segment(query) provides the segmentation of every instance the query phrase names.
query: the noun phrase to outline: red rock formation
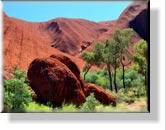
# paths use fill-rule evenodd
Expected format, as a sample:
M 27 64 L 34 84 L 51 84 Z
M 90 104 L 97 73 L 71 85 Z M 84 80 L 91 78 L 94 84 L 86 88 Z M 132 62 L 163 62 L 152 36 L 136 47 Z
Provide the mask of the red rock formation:
M 56 54 L 52 55 L 49 57 L 54 58 L 58 60 L 67 66 L 77 78 L 80 78 L 80 71 L 77 65 L 68 57 L 64 55 L 60 54 L 59 55 Z
M 43 23 L 32 23 L 13 18 L 9 17 L 4 14 L 4 33 L 3 37 L 4 41 L 3 40 L 4 62 L 4 67 L 8 67 L 12 68 L 16 66 L 17 66 L 22 69 L 27 69 L 29 64 L 36 58 L 44 57 L 48 57 L 52 54 L 61 54 L 65 55 L 69 57 L 70 57 L 81 69 L 84 63 L 81 59 L 75 56 L 74 57 L 67 54 L 65 54 L 57 49 L 51 47 L 50 44 L 52 40 L 46 31 L 47 30 L 43 30 Z
M 101 24 L 110 28 L 112 28 L 116 22 L 116 20 L 111 20 L 113 21 L 107 21 L 99 22 L 99 24 Z
M 78 67 L 70 58 L 66 56 L 61 54 L 62 55 L 58 55 L 55 54 L 50 56 L 52 58 L 54 58 L 58 60 L 67 66 L 75 76 L 76 76 L 80 83 L 81 87 L 84 93 L 84 82 L 82 78 L 80 76 L 80 71 Z
M 115 97 L 108 92 L 102 88 L 96 85 L 91 83 L 87 83 L 85 86 L 85 95 L 88 96 L 91 94 L 89 93 L 94 93 L 95 98 L 101 102 L 102 103 L 106 105 L 107 105 L 111 104 L 115 106 L 116 104 Z
M 81 19 L 77 19 L 59 18 L 51 20 L 47 22 L 38 22 L 40 23 L 29 22 L 10 17 L 8 17 L 4 12 L 4 17 L 3 21 L 4 25 L 4 33 L 3 37 L 4 41 L 4 67 L 12 67 L 17 66 L 22 69 L 27 69 L 32 60 L 39 57 L 47 57 L 52 54 L 61 54 L 65 55 L 69 57 L 77 64 L 79 68 L 82 68 L 83 62 L 79 56 L 81 51 L 79 50 L 92 48 L 93 44 L 89 46 L 81 45 L 85 41 L 90 41 L 94 43 L 97 41 L 102 41 L 106 39 L 111 37 L 113 33 L 117 28 L 121 29 L 131 27 L 135 30 L 135 35 L 133 39 L 133 43 L 143 38 L 146 40 L 148 36 L 147 37 L 146 23 L 146 9 L 147 3 L 134 3 L 129 6 L 120 16 L 117 20 L 100 22 L 98 23 L 86 20 Z M 133 45 L 128 48 L 132 51 Z M 142 26 L 140 23 L 143 21 Z
M 52 102 L 55 106 L 59 106 L 64 102 L 68 103 L 72 103 L 78 105 L 82 104 L 85 100 L 85 96 L 81 88 L 80 82 L 79 81 L 76 76 L 72 73 L 70 69 L 69 70 L 65 64 L 54 58 L 38 59 L 40 58 L 36 59 L 30 64 L 27 75 L 30 82 L 30 85 L 31 87 L 37 95 L 39 100 L 40 99 L 43 102 L 48 102 L 48 101 Z
M 58 18 L 47 22 L 43 27 L 51 37 L 52 41 L 50 43 L 52 47 L 56 48 L 61 51 L 69 54 L 74 56 L 79 54 L 80 53 L 81 45 L 83 41 L 96 41 L 100 35 L 104 32 L 108 30 L 108 27 L 104 25 L 94 22 L 82 19 L 76 19 L 62 18 Z
M 129 22 L 129 27 L 134 29 L 139 35 L 140 37 L 147 41 L 148 41 L 148 29 L 147 31 L 148 27 L 148 20 L 147 13 L 147 9 L 145 9 L 139 13 L 140 14 L 136 16 L 133 20 Z
M 111 29 L 105 33 L 104 33 L 100 36 L 99 40 L 103 40 L 109 37 L 112 37 L 113 32 L 117 29 L 120 29 L 129 28 L 129 27 L 134 29 L 135 31 L 135 35 L 133 39 L 133 42 L 135 42 L 141 39 L 141 38 L 145 38 L 138 34 L 141 34 L 136 32 L 139 32 L 137 31 L 136 31 L 135 26 L 141 26 L 143 26 L 138 24 L 136 25 L 136 24 L 132 26 L 131 27 L 131 22 L 135 19 L 137 18 L 137 21 L 140 21 L 138 22 L 142 24 L 146 22 L 147 22 L 147 12 L 144 10 L 147 10 L 147 2 L 136 2 L 132 4 L 125 9 L 116 21 L 113 22 L 113 25 Z M 144 27 L 142 27 L 143 30 L 147 30 L 147 26 L 145 24 Z M 140 14 L 144 13 L 143 17 L 141 14 L 142 17 L 140 17 Z M 141 22 L 142 20 L 143 22 L 143 23 Z M 107 22 L 108 24 L 108 21 Z

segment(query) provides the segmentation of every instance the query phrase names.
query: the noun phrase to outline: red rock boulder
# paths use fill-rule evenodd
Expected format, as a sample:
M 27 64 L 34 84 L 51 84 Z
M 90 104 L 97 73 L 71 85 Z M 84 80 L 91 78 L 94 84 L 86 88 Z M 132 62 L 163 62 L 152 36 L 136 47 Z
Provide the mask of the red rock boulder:
M 79 81 L 81 85 L 81 87 L 84 93 L 84 81 L 80 76 L 80 71 L 77 65 L 68 57 L 64 55 L 60 54 L 56 55 L 58 54 L 54 54 L 49 57 L 54 58 L 58 60 L 67 66 L 77 78 Z
M 87 83 L 85 86 L 85 93 L 86 97 L 90 95 L 90 93 L 94 93 L 95 98 L 101 102 L 102 104 L 107 105 L 112 104 L 113 106 L 117 106 L 116 105 L 115 97 L 108 92 L 102 88 L 96 85 L 91 83 Z
M 57 54 L 52 55 L 49 57 L 54 58 L 58 60 L 67 66 L 77 78 L 80 78 L 80 71 L 77 65 L 68 57 L 64 55 L 60 54 L 56 55 Z
M 63 102 L 68 103 L 72 103 L 78 105 L 83 104 L 81 103 L 85 102 L 85 96 L 80 84 L 80 82 L 77 78 L 67 66 L 55 58 L 47 58 L 43 59 L 36 59 L 30 64 L 27 75 L 30 83 L 31 88 L 34 90 L 38 97 L 42 102 L 48 102 L 48 101 L 52 102 L 54 106 L 58 106 L 62 105 Z

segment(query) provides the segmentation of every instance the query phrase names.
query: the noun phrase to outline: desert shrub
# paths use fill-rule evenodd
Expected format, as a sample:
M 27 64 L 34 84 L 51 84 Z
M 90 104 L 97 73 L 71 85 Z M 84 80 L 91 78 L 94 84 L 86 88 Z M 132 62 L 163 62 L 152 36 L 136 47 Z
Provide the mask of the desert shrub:
M 86 102 L 82 105 L 80 106 L 80 110 L 83 111 L 87 112 L 94 111 L 96 106 L 101 104 L 99 102 L 99 101 L 95 99 L 97 98 L 95 98 L 93 93 L 92 93 L 86 98 Z
M 103 77 L 99 77 L 96 81 L 96 84 L 103 87 L 105 89 L 107 89 L 109 86 L 109 82 L 107 78 Z
M 135 96 L 138 98 L 142 96 L 146 96 L 146 91 L 147 91 L 145 86 L 140 86 L 142 87 L 138 87 L 135 92 Z
M 125 102 L 129 104 L 132 103 L 133 103 L 141 97 L 146 97 L 146 88 L 145 86 L 141 86 L 139 87 L 134 87 L 126 89 L 121 88 L 118 92 L 119 93 L 112 92 L 116 99 L 117 103 Z M 109 91 L 111 90 L 106 90 Z
M 124 89 L 121 89 L 117 92 L 119 93 L 113 93 L 114 97 L 115 96 L 117 103 L 125 102 L 131 104 L 129 103 L 133 103 L 135 100 L 134 92 L 132 91 L 124 91 Z
M 13 74 L 16 79 L 26 78 L 26 71 L 18 69 L 18 67 L 16 66 L 13 71 Z
M 144 82 L 145 82 L 144 76 L 138 73 L 137 68 L 133 67 L 128 67 L 130 68 L 126 68 L 125 77 L 125 84 L 127 88 L 133 87 L 137 87 L 144 86 Z M 122 79 L 122 70 L 120 67 L 117 71 L 117 85 L 119 89 L 122 88 L 123 88 Z
M 17 68 L 15 68 L 13 72 L 14 76 L 14 78 L 12 79 L 4 80 L 4 103 L 6 107 L 7 110 L 12 111 L 23 111 L 26 105 L 27 106 L 32 100 L 32 94 L 30 90 L 29 91 L 29 87 L 25 82 L 26 78 L 25 77 L 26 72 L 22 70 L 20 70 Z

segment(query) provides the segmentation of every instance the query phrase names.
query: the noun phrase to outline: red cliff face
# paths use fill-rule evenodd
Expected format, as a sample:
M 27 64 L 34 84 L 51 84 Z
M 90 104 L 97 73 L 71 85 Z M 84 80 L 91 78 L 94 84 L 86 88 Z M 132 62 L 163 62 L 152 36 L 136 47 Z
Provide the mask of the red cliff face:
M 113 21 L 107 21 L 98 23 L 86 20 L 80 19 L 59 18 L 51 20 L 47 22 L 43 22 L 35 23 L 25 21 L 9 17 L 4 13 L 4 29 L 3 33 L 4 33 L 3 37 L 4 55 L 4 68 L 6 69 L 12 67 L 17 66 L 22 69 L 27 69 L 28 66 L 35 58 L 46 57 L 53 54 L 63 54 L 71 58 L 78 65 L 79 69 L 83 67 L 83 60 L 79 57 L 81 51 L 88 48 L 91 48 L 95 41 L 102 41 L 106 39 L 111 37 L 115 29 L 121 29 L 130 27 L 135 30 L 135 35 L 132 42 L 135 42 L 142 38 L 147 39 L 147 31 L 146 26 L 147 26 L 146 22 L 147 14 L 146 8 L 147 4 L 132 4 L 123 12 L 117 20 Z
M 79 66 L 80 67 L 82 67 L 83 63 L 83 61 L 75 56 L 74 57 L 67 54 L 68 53 L 65 54 L 57 49 L 50 46 L 50 44 L 52 40 L 48 34 L 43 28 L 44 25 L 45 27 L 45 23 L 32 23 L 24 21 L 9 17 L 4 14 L 4 32 L 3 39 L 4 63 L 4 68 L 6 69 L 9 67 L 13 67 L 17 66 L 22 69 L 27 69 L 32 60 L 36 58 L 44 57 L 48 56 L 52 54 L 63 54 L 72 58 Z
M 107 26 L 90 21 L 82 19 L 74 19 L 62 18 L 58 18 L 47 22 L 44 27 L 47 33 L 50 35 L 51 39 L 50 45 L 55 48 L 56 48 L 61 51 L 69 54 L 74 56 L 79 54 L 81 50 L 81 45 L 88 42 L 92 42 L 96 41 L 101 34 L 105 32 L 109 29 Z
M 125 9 L 116 21 L 115 20 L 111 29 L 105 33 L 102 34 L 99 39 L 102 40 L 107 39 L 105 38 L 111 37 L 113 33 L 116 29 L 133 28 L 135 32 L 135 35 L 133 39 L 133 42 L 135 42 L 139 40 L 141 39 L 139 38 L 142 38 L 146 40 L 147 38 L 147 3 L 143 2 L 145 3 L 134 3 L 130 5 L 130 6 Z

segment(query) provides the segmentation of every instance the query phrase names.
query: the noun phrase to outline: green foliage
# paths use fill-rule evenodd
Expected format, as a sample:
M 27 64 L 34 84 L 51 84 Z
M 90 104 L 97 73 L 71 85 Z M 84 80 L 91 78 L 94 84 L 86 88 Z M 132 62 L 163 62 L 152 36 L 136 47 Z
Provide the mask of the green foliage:
M 87 112 L 87 111 L 91 112 L 89 111 L 94 111 L 96 106 L 101 104 L 99 102 L 99 101 L 95 99 L 94 94 L 92 93 L 86 98 L 86 102 L 80 107 L 81 111 Z
M 112 65 L 114 66 L 118 66 L 120 61 L 122 58 L 122 56 L 126 54 L 126 46 L 127 48 L 129 44 L 133 35 L 133 29 L 127 28 L 129 29 L 117 30 L 115 31 L 113 35 L 112 42 L 110 46 L 112 55 Z
M 128 46 L 131 39 L 133 35 L 133 30 L 129 28 L 128 29 L 120 30 L 116 30 L 113 35 L 113 37 L 111 40 L 107 39 L 104 43 L 99 43 L 99 42 L 94 45 L 92 51 L 90 52 L 85 51 L 82 53 L 82 57 L 85 62 L 86 60 L 86 64 L 84 67 L 83 72 L 85 72 L 84 75 L 84 80 L 87 73 L 90 69 L 92 65 L 94 65 L 101 66 L 99 65 L 104 64 L 107 66 L 107 70 L 109 74 L 109 77 L 110 87 L 112 91 L 112 80 L 111 71 L 110 69 L 112 65 L 116 71 L 116 69 L 120 64 L 120 62 L 124 53 L 126 52 L 126 47 Z M 115 80 L 114 84 L 116 84 L 116 78 L 113 80 Z M 114 73 L 114 77 L 116 77 L 116 73 Z M 100 81 L 98 81 L 98 83 L 104 81 L 102 80 Z
M 95 61 L 95 65 L 100 66 L 102 64 L 103 56 L 103 52 L 105 48 L 104 49 L 104 44 L 97 42 L 99 43 L 96 43 L 93 47 L 92 53 L 93 52 L 94 53 Z
M 86 77 L 85 81 L 88 82 L 92 83 L 96 83 L 96 81 L 98 78 L 98 76 L 96 72 L 94 71 L 89 71 L 89 72 Z M 82 74 L 82 73 L 81 72 L 81 74 Z
M 93 65 L 100 66 L 102 62 L 101 63 L 102 59 L 102 56 L 103 46 L 104 48 L 103 44 L 99 43 L 97 43 L 93 46 L 93 50 L 91 52 L 85 51 L 83 51 L 82 56 L 83 60 L 86 62 L 83 68 L 84 76 L 83 76 L 85 80 L 85 77 L 88 72 Z
M 139 74 L 137 70 L 138 70 L 138 66 L 136 65 L 134 65 L 126 69 L 125 80 L 126 86 L 127 88 L 136 87 L 144 86 L 144 83 L 145 79 L 143 75 Z M 109 85 L 108 74 L 106 70 L 105 71 L 105 67 L 103 70 L 91 71 L 90 70 L 88 74 L 87 74 L 85 82 L 88 82 L 96 84 L 104 88 L 105 89 L 109 89 Z M 119 88 L 123 88 L 122 79 L 123 81 L 122 76 L 122 70 L 123 69 L 119 68 L 117 70 L 117 84 Z
M 92 51 L 91 52 L 85 51 L 83 51 L 82 56 L 83 60 L 86 61 L 86 64 L 97 65 L 98 67 L 101 63 L 102 53 L 103 48 L 103 44 L 99 43 L 96 43 L 93 47 Z
M 16 66 L 13 71 L 13 74 L 16 79 L 26 78 L 26 71 L 18 69 L 18 67 Z
M 126 89 L 122 88 L 117 92 L 119 93 L 113 93 L 116 99 L 117 103 L 120 103 L 125 102 L 129 104 L 133 103 L 138 100 L 139 100 L 140 97 L 146 97 L 146 87 L 144 86 L 140 86 L 138 87 L 134 87 Z
M 26 106 L 25 111 L 28 112 L 49 112 L 53 110 L 52 107 L 51 107 L 41 104 L 35 102 L 31 102 Z
M 145 75 L 147 66 L 147 45 L 146 41 L 142 40 L 139 41 L 134 45 L 135 53 L 133 58 L 135 63 L 137 63 L 139 66 L 139 72 L 144 75 Z
M 141 40 L 139 41 L 135 44 L 134 48 L 136 52 L 137 53 L 145 57 L 147 56 L 147 44 L 145 40 Z
M 114 54 L 113 53 L 113 49 L 115 48 L 111 48 L 114 46 L 112 46 L 113 44 L 113 40 L 107 40 L 103 43 L 101 44 L 104 44 L 104 49 L 102 53 L 102 60 L 104 64 L 109 65 L 112 63 L 113 56 Z
M 143 87 L 139 87 L 135 88 L 135 92 L 134 90 L 135 94 L 135 96 L 138 98 L 144 96 L 145 98 L 146 94 L 146 89 L 147 91 L 146 86 L 141 86 Z
M 108 78 L 102 77 L 96 79 L 96 84 L 103 87 L 105 89 L 107 89 L 109 87 L 109 83 Z
M 93 52 L 83 51 L 82 56 L 83 60 L 87 62 L 89 64 L 93 64 L 95 59 L 94 54 Z
M 139 73 L 133 70 L 130 71 L 128 71 L 125 76 L 126 85 L 128 88 L 131 87 L 137 87 L 145 85 L 144 84 L 144 80 L 145 80 L 143 76 L 139 74 L 137 74 Z
M 26 72 L 18 69 L 19 68 L 15 68 L 13 72 L 14 76 L 14 78 L 13 79 L 5 80 L 4 81 L 4 103 L 7 108 L 6 109 L 10 111 L 23 111 L 26 105 L 27 106 L 32 100 L 32 94 L 30 90 L 29 91 L 29 87 L 25 82 L 25 76 Z
M 61 109 L 60 110 L 64 112 L 76 112 L 78 108 L 77 109 L 76 105 L 72 104 L 63 104 Z

